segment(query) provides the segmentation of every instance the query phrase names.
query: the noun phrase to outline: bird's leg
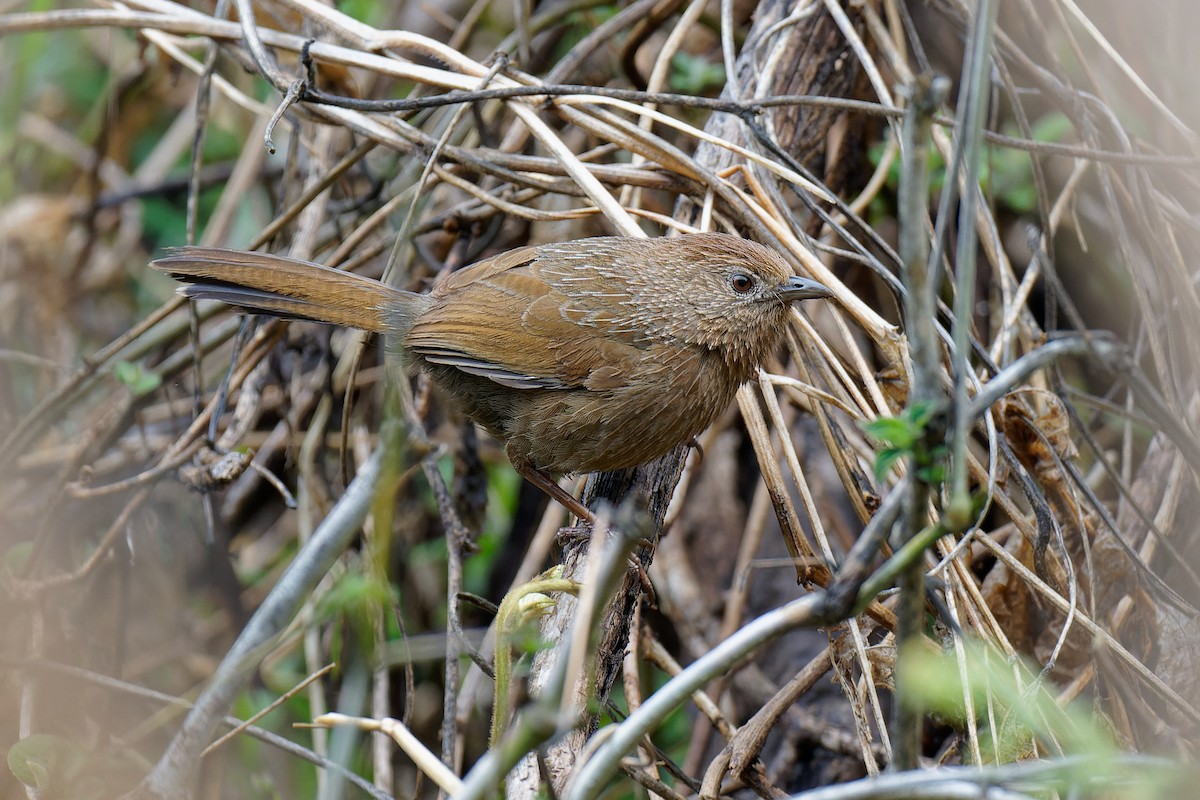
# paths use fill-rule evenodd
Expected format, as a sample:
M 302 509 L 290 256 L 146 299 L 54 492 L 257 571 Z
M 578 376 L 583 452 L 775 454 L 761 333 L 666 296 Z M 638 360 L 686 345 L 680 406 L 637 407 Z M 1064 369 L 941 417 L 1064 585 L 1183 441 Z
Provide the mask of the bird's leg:
M 596 521 L 595 515 L 577 498 L 564 489 L 544 471 L 521 459 L 509 457 L 515 470 L 523 477 L 577 517 L 594 525 Z
M 589 522 L 595 530 L 596 518 L 593 512 L 582 504 L 580 500 L 565 490 L 545 472 L 520 458 L 514 458 L 510 456 L 510 460 L 517 472 L 580 519 Z M 627 561 L 631 569 L 636 573 L 644 591 L 653 599 L 655 594 L 649 577 L 641 563 L 636 557 L 630 556 Z

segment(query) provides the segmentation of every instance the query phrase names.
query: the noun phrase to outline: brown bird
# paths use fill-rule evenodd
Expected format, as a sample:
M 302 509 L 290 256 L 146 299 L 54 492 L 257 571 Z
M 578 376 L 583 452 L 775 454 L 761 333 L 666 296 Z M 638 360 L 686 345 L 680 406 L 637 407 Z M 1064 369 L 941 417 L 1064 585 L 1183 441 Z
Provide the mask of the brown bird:
M 551 476 L 631 467 L 653 460 L 702 432 L 731 402 L 738 387 L 752 377 L 781 340 L 793 301 L 832 296 L 823 284 L 792 275 L 788 265 L 774 250 L 727 234 L 699 233 L 667 238 L 600 237 L 512 250 L 450 274 L 426 295 L 407 292 L 352 273 L 272 255 L 211 248 L 183 247 L 152 265 L 192 285 L 179 289 L 186 297 L 215 299 L 259 312 L 353 327 L 387 335 L 479 424 L 502 443 L 514 469 L 582 518 L 592 518 L 581 502 L 559 487 Z

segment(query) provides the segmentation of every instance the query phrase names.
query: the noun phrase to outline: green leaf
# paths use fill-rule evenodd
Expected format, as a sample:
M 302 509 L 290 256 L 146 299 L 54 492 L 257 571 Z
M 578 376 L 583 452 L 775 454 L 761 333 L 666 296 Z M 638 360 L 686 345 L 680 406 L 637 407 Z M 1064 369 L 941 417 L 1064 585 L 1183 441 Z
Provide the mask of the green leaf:
M 944 481 L 946 472 L 944 466 L 940 463 L 936 463 L 930 466 L 919 468 L 916 472 L 917 478 L 928 484 L 937 484 Z
M 162 378 L 158 373 L 145 371 L 140 365 L 124 361 L 120 361 L 115 364 L 113 371 L 114 376 L 132 392 L 135 397 L 140 397 L 154 391 L 162 385 Z
M 684 52 L 677 52 L 671 60 L 672 71 L 669 80 L 669 85 L 673 91 L 688 94 L 698 95 L 723 86 L 725 82 L 724 66 Z
M 909 450 L 914 446 L 920 434 L 920 429 L 914 426 L 909 420 L 902 417 L 882 417 L 866 422 L 863 426 L 864 431 L 874 438 L 894 448 Z
M 386 581 L 362 574 L 345 573 L 336 581 L 334 585 L 320 600 L 318 606 L 322 616 L 365 614 L 376 608 L 388 606 L 394 599 L 391 587 Z
M 981 738 L 981 755 L 994 763 L 1028 757 L 1035 741 L 1044 748 L 1050 741 L 1060 745 L 1067 755 L 1076 754 L 1102 758 L 1116 752 L 1111 736 L 1092 714 L 1086 704 L 1076 703 L 1062 709 L 1037 678 L 1038 670 L 1031 665 L 1008 661 L 980 642 L 967 639 L 964 651 L 966 666 L 961 668 L 953 652 L 933 652 L 919 645 L 906 648 L 899 656 L 901 666 L 899 691 L 901 702 L 917 702 L 956 728 L 965 728 L 968 718 L 967 696 L 971 696 L 976 725 L 984 732 L 989 719 L 995 720 L 998 729 Z
M 85 756 L 78 746 L 63 738 L 49 734 L 34 734 L 17 741 L 7 752 L 7 765 L 15 777 L 25 785 L 42 793 L 51 788 L 52 782 L 61 786 L 75 771 Z
M 874 471 L 876 479 L 881 482 L 894 465 L 904 456 L 907 451 L 897 448 L 886 448 L 877 454 L 874 467 Z
M 860 424 L 866 433 L 884 445 L 877 455 L 874 469 L 877 479 L 881 480 L 901 457 L 911 456 L 917 469 L 917 476 L 932 483 L 940 482 L 944 470 L 941 465 L 947 453 L 945 446 L 927 441 L 930 425 L 939 406 L 934 402 L 917 403 L 905 408 L 898 416 L 879 418 Z

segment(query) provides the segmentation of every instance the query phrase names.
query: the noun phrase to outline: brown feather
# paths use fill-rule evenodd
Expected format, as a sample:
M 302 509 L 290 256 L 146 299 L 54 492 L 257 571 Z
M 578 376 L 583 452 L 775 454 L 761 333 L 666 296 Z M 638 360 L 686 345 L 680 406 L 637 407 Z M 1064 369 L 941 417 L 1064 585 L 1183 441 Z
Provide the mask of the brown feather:
M 738 386 L 751 378 L 781 340 L 793 300 L 827 295 L 829 291 L 812 282 L 796 284 L 785 260 L 766 247 L 723 234 L 696 234 L 649 240 L 603 237 L 517 249 L 448 275 L 428 296 L 411 294 L 359 276 L 277 256 L 188 247 L 154 264 L 190 283 L 189 296 L 214 298 L 257 310 L 390 333 L 471 418 L 505 443 L 506 453 L 521 473 L 538 479 L 540 487 L 554 486 L 544 475 L 631 467 L 652 460 L 703 431 L 731 402 Z
M 461 362 L 471 362 L 473 374 L 484 374 L 485 365 L 495 378 L 502 375 L 513 388 L 611 387 L 615 375 L 630 371 L 626 362 L 643 355 L 632 333 L 600 329 L 589 319 L 567 313 L 576 299 L 544 280 L 533 248 L 526 248 L 456 273 L 433 292 L 434 306 L 417 320 L 407 338 L 408 348 L 439 363 L 450 363 L 446 353 L 454 353 Z M 469 272 L 470 281 L 458 279 Z
M 427 297 L 403 291 L 371 279 L 318 264 L 272 255 L 216 248 L 184 247 L 173 251 L 166 257 L 153 262 L 154 267 L 190 284 L 180 291 L 186 296 L 199 299 L 215 299 L 252 310 L 279 316 L 294 317 L 381 333 L 390 331 L 400 333 L 411 326 L 416 314 L 430 303 Z

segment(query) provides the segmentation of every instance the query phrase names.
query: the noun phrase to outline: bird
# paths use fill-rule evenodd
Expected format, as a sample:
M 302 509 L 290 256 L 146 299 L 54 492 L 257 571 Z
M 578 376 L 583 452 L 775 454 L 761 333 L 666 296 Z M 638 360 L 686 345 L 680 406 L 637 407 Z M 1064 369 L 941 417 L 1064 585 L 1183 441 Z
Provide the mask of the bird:
M 796 275 L 776 250 L 731 234 L 706 232 L 651 238 L 603 236 L 512 249 L 448 274 L 427 293 L 409 292 L 363 276 L 279 255 L 205 247 L 179 247 L 151 264 L 185 283 L 178 291 L 188 298 L 218 300 L 258 313 L 352 327 L 379 334 L 415 368 L 423 369 L 466 415 L 499 441 L 516 471 L 582 519 L 594 519 L 589 509 L 557 483 L 554 477 L 634 467 L 650 461 L 695 438 L 715 420 L 781 343 L 795 301 L 833 297 L 833 292 L 818 281 Z

